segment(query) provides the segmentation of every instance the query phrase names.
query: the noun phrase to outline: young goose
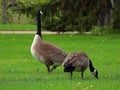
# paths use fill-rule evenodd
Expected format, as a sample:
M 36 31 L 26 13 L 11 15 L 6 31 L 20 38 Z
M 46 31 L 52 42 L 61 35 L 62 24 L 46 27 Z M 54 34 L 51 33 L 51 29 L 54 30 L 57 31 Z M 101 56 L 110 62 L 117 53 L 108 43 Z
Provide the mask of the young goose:
M 86 53 L 82 52 L 78 53 L 80 52 L 74 52 L 70 54 L 69 54 L 65 59 L 62 65 L 63 67 L 64 65 L 64 72 L 70 72 L 71 74 L 71 80 L 72 78 L 72 72 L 74 71 L 81 72 L 81 77 L 83 80 L 83 74 L 84 72 L 87 68 L 89 65 L 90 71 L 98 80 L 98 72 L 93 66 L 92 62 L 88 57 Z
M 31 52 L 33 56 L 34 57 L 42 63 L 45 64 L 48 70 L 48 72 L 50 72 L 58 66 L 62 64 L 67 55 L 65 52 L 58 47 L 52 44 L 53 43 L 45 42 L 46 41 L 42 40 L 41 29 L 41 19 L 40 21 L 41 17 L 40 19 L 41 15 L 41 11 L 39 9 L 37 12 L 37 32 L 34 38 L 33 42 L 31 46 Z M 51 68 L 50 70 L 50 66 L 54 66 Z

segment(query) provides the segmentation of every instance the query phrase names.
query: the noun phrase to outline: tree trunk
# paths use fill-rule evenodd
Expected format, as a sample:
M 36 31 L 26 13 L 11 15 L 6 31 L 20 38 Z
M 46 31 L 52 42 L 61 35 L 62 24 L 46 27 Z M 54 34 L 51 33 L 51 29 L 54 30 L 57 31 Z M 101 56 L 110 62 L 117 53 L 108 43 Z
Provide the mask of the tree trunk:
M 7 7 L 7 0 L 2 0 L 2 23 L 4 24 L 8 21 L 6 20 L 7 18 L 7 13 L 6 15 Z
M 109 0 L 111 1 L 107 1 L 104 5 L 105 6 L 100 6 L 100 8 L 104 8 L 100 10 L 102 11 L 100 11 L 98 17 L 98 21 L 97 21 L 99 26 L 105 26 L 111 24 L 113 20 L 112 21 L 112 16 L 114 5 L 114 0 Z
M 112 7 L 113 9 L 115 5 L 114 4 L 115 0 L 110 0 Z
M 17 4 L 16 1 L 17 0 L 10 0 L 10 1 L 12 5 L 12 7 L 14 7 L 15 8 Z

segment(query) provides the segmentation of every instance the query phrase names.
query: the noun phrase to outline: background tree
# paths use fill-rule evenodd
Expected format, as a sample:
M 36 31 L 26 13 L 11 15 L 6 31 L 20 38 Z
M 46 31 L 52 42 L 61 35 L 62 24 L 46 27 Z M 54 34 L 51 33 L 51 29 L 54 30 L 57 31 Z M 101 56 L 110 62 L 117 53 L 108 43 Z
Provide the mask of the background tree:
M 52 0 L 48 3 L 44 3 L 46 4 L 42 7 L 44 7 L 43 11 L 44 10 L 46 15 L 45 16 L 45 21 L 47 21 L 48 25 L 45 24 L 47 29 L 56 30 L 68 31 L 69 30 L 76 30 L 80 32 L 89 31 L 93 25 L 97 25 L 102 26 L 111 24 L 112 20 L 112 16 L 114 1 L 112 0 L 61 0 L 55 1 L 57 0 Z M 55 19 L 57 16 L 57 20 Z M 49 20 L 48 18 L 49 16 Z M 50 23 L 51 22 L 53 23 Z
M 7 10 L 7 4 L 8 0 L 2 0 L 2 23 L 4 24 L 8 21 L 6 20 L 7 16 L 6 12 Z
M 36 15 L 37 14 L 35 14 L 38 9 L 40 9 L 43 11 L 42 20 L 43 18 L 42 23 L 47 30 L 62 32 L 67 31 L 77 31 L 81 32 L 90 31 L 93 26 L 93 25 L 98 26 L 105 26 L 112 25 L 114 29 L 115 28 L 119 28 L 119 26 L 118 24 L 120 20 L 119 19 L 118 13 L 120 12 L 119 7 L 120 5 L 119 0 L 47 0 L 44 2 L 42 2 L 38 0 L 32 0 L 34 1 L 28 0 L 18 0 L 17 2 L 13 0 L 11 0 L 12 3 L 8 5 L 9 8 L 14 7 L 14 11 L 15 9 L 18 14 L 19 12 L 19 15 L 25 14 L 28 18 L 29 15 L 31 19 L 32 18 L 34 17 L 34 20 Z M 13 3 L 14 2 L 16 3 Z
M 9 22 L 11 18 L 11 15 L 9 10 L 8 12 L 8 7 L 9 3 L 12 3 L 14 6 L 16 4 L 16 0 L 1 0 L 1 4 L 2 8 L 1 6 L 2 10 L 2 14 L 1 12 L 2 18 L 2 24 L 5 24 Z
M 115 7 L 113 13 L 114 11 L 113 16 L 113 20 L 112 27 L 114 28 L 114 32 L 120 32 L 120 0 L 115 0 L 116 2 L 115 3 Z

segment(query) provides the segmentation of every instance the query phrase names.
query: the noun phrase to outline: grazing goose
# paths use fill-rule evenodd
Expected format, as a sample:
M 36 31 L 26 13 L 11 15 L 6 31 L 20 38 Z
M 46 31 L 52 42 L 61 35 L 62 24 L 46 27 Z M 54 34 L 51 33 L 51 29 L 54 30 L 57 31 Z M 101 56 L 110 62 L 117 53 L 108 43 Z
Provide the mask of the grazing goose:
M 58 47 L 52 44 L 53 43 L 46 42 L 42 39 L 41 30 L 41 19 L 40 21 L 41 17 L 40 19 L 41 15 L 41 11 L 39 9 L 37 12 L 37 32 L 34 38 L 33 42 L 31 46 L 31 52 L 33 56 L 34 57 L 42 63 L 45 64 L 48 70 L 48 72 L 50 72 L 58 66 L 62 64 L 67 55 L 65 52 Z M 51 68 L 50 70 L 50 66 L 54 66 Z
M 84 72 L 87 68 L 89 65 L 90 71 L 98 80 L 98 72 L 93 66 L 92 62 L 88 57 L 86 53 L 82 52 L 78 53 L 80 52 L 72 52 L 74 53 L 70 53 L 65 59 L 62 65 L 63 67 L 64 65 L 64 72 L 70 72 L 71 74 L 71 80 L 72 78 L 72 72 L 74 71 L 81 72 L 81 77 L 83 80 L 83 74 Z

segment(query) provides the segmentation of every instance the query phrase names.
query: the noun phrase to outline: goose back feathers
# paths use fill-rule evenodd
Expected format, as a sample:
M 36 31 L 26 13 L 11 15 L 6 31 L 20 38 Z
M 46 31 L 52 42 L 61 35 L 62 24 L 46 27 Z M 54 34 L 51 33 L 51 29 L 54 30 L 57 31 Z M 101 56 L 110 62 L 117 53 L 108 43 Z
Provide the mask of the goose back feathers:
M 64 72 L 70 72 L 71 74 L 71 79 L 72 77 L 72 72 L 74 71 L 81 72 L 81 78 L 83 78 L 83 74 L 84 72 L 88 67 L 89 66 L 91 72 L 95 74 L 93 74 L 97 79 L 98 77 L 98 73 L 96 69 L 94 68 L 91 60 L 89 60 L 89 58 L 86 53 L 82 52 L 75 52 L 68 54 L 68 55 L 65 59 L 62 65 L 63 67 L 64 65 Z
M 51 43 L 46 42 L 42 40 L 40 36 L 36 34 L 34 38 L 33 43 L 31 47 L 31 52 L 34 57 L 38 60 L 43 63 L 48 67 L 46 68 L 50 68 L 51 65 L 56 66 L 61 65 L 65 58 L 66 58 L 67 54 L 62 50 L 60 48 L 56 46 Z

